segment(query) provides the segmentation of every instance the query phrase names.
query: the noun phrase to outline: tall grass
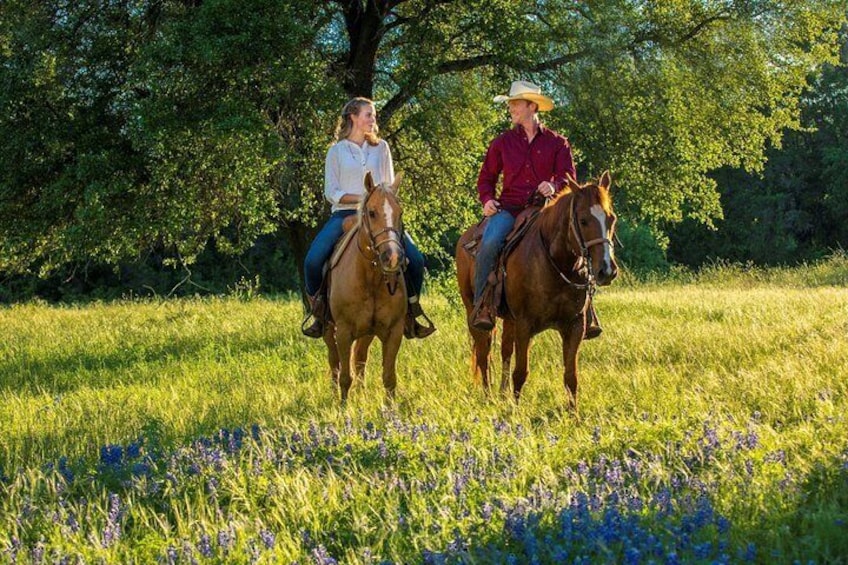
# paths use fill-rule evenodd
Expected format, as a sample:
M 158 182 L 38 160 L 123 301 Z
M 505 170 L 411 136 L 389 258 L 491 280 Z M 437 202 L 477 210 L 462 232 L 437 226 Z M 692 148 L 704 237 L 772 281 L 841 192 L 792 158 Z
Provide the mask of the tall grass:
M 759 271 L 716 267 L 691 278 L 617 284 L 597 296 L 605 336 L 582 346 L 579 418 L 565 409 L 559 338 L 547 332 L 534 340 L 530 376 L 519 405 L 486 394 L 470 379 L 468 340 L 455 293 L 448 289 L 424 298 L 439 331 L 426 341 L 404 341 L 399 358 L 398 399 L 387 405 L 379 376 L 379 346 L 373 347 L 367 375 L 344 408 L 330 382 L 323 343 L 299 335 L 300 303 L 291 297 L 222 298 L 101 303 L 75 307 L 28 303 L 0 309 L 0 550 L 8 561 L 205 562 L 325 563 L 508 562 L 840 562 L 848 553 L 848 299 L 843 256 L 802 270 Z

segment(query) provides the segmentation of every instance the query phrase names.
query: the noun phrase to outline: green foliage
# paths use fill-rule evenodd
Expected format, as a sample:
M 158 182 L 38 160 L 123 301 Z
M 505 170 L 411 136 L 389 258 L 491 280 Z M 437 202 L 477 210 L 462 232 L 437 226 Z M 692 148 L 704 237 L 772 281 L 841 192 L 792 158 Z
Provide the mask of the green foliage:
M 668 269 L 669 265 L 665 257 L 665 242 L 654 234 L 647 225 L 639 224 L 633 224 L 626 219 L 617 221 L 616 234 L 622 245 L 616 248 L 616 258 L 620 266 L 634 274 L 641 275 L 652 272 L 661 273 Z
M 760 265 L 796 264 L 814 259 L 839 248 L 848 247 L 848 229 L 844 221 L 848 208 L 848 179 L 845 175 L 848 153 L 848 69 L 844 65 L 848 60 L 843 56 L 843 66 L 827 66 L 802 99 L 802 123 L 806 129 L 786 134 L 781 150 L 772 149 L 767 153 L 768 161 L 760 177 L 737 170 L 722 170 L 714 175 L 720 189 L 724 218 L 716 222 L 716 229 L 710 230 L 688 221 L 670 230 L 669 256 L 674 261 L 696 266 L 711 258 L 721 258 L 733 261 L 752 261 Z
M 342 103 L 354 94 L 378 98 L 385 133 L 398 156 L 398 169 L 409 171 L 407 207 L 410 227 L 430 255 L 445 258 L 458 231 L 477 217 L 473 183 L 487 142 L 505 125 L 490 99 L 518 77 L 539 81 L 561 104 L 547 121 L 570 137 L 578 153 L 581 179 L 610 168 L 621 189 L 619 211 L 655 231 L 688 215 L 704 223 L 721 217 L 718 193 L 709 172 L 725 165 L 760 170 L 766 145 L 779 146 L 783 129 L 798 127 L 798 96 L 821 63 L 834 61 L 845 1 L 706 2 L 685 0 L 658 3 L 482 0 L 371 2 L 345 1 L 307 3 L 284 0 L 134 1 L 122 2 L 27 2 L 12 0 L 0 4 L 0 66 L 0 272 L 51 274 L 67 265 L 120 264 L 152 251 L 188 267 L 211 240 L 225 253 L 241 253 L 265 233 L 287 238 L 298 264 L 310 232 L 328 212 L 322 197 L 322 161 Z M 826 153 L 825 169 L 835 188 L 842 179 L 842 153 L 835 149 Z

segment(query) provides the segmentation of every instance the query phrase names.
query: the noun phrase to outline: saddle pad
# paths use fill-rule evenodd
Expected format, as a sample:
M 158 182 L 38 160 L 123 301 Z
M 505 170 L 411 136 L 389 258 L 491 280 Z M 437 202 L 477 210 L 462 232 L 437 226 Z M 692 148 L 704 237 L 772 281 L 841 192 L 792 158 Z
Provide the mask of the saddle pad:
M 358 217 L 353 226 L 345 231 L 345 232 L 337 243 L 329 261 L 327 265 L 329 270 L 333 269 L 337 264 L 348 245 L 354 238 L 358 232 L 360 224 L 359 225 Z

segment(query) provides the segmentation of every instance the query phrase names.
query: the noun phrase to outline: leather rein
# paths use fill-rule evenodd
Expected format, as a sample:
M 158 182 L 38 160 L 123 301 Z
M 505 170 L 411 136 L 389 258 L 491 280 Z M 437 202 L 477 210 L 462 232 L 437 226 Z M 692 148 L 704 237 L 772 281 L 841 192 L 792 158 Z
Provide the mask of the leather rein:
M 571 202 L 570 217 L 570 229 L 579 245 L 580 249 L 580 257 L 587 269 L 586 281 L 581 283 L 573 281 L 557 266 L 550 252 L 550 247 L 544 239 L 541 230 L 538 231 L 541 244 L 547 258 L 553 269 L 564 282 L 571 287 L 578 290 L 588 290 L 590 295 L 593 295 L 596 289 L 596 282 L 595 275 L 589 253 L 589 249 L 596 245 L 607 243 L 612 247 L 614 243 L 607 237 L 597 238 L 586 241 L 577 225 L 576 200 L 576 194 L 575 192 Z

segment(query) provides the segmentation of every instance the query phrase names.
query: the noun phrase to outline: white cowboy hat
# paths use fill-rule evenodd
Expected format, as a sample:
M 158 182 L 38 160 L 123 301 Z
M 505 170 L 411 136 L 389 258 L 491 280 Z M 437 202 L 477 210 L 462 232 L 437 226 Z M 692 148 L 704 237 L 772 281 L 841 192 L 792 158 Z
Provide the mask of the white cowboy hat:
M 520 80 L 512 82 L 508 95 L 499 95 L 494 97 L 494 102 L 499 103 L 514 100 L 526 100 L 537 104 L 539 111 L 550 111 L 554 106 L 553 100 L 550 98 L 541 94 L 541 88 L 535 84 L 525 81 Z

